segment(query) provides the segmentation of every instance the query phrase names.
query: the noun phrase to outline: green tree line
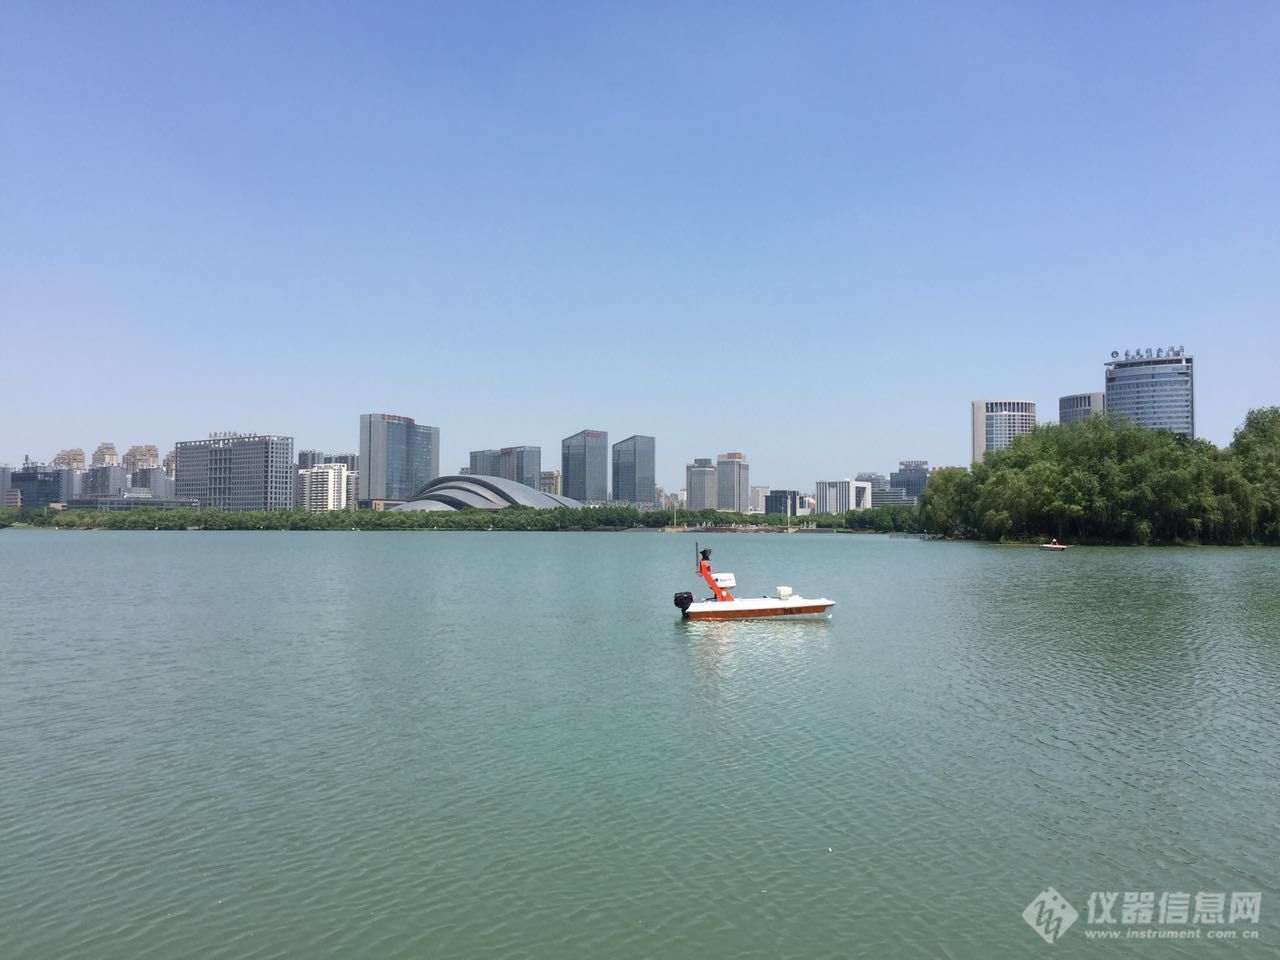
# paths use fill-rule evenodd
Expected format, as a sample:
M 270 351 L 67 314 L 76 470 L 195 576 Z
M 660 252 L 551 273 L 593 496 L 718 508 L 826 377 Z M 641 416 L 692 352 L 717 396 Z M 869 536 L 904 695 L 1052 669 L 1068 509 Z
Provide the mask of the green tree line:
M 1280 544 L 1280 406 L 1251 411 L 1227 448 L 1136 425 L 1120 417 L 1093 416 L 1071 426 L 1045 425 L 1017 439 L 1005 450 L 993 452 L 971 470 L 948 468 L 933 473 L 919 507 L 890 506 L 838 515 L 794 518 L 701 511 L 678 511 L 677 524 L 778 527 L 807 522 L 825 528 L 882 532 L 922 532 L 994 541 L 1056 538 L 1063 542 L 1122 543 Z M 0 510 L 0 528 L 19 522 L 63 529 L 262 530 L 490 530 L 535 531 L 654 528 L 672 523 L 669 512 L 606 506 L 598 508 L 539 510 L 514 506 L 498 512 L 347 512 L 309 513 L 302 511 L 227 513 L 215 510 L 139 510 L 120 512 L 77 510 Z
M 298 510 L 232 513 L 215 510 L 162 510 L 143 508 L 127 511 L 30 509 L 0 511 L 0 528 L 20 522 L 39 527 L 66 529 L 146 530 L 462 530 L 559 531 L 610 529 L 658 528 L 671 524 L 673 515 L 664 511 L 640 511 L 630 507 L 562 508 L 546 510 L 512 506 L 500 511 L 339 511 L 314 513 Z M 910 507 L 894 506 L 839 515 L 791 518 L 790 524 L 812 523 L 823 528 L 888 532 L 917 530 L 915 509 Z M 783 527 L 789 523 L 784 515 L 750 515 L 707 510 L 703 511 L 678 511 L 676 520 L 680 525 Z
M 1044 425 L 1014 440 L 1007 449 L 991 453 L 970 471 L 952 467 L 932 474 L 920 506 L 919 522 L 923 531 L 996 541 L 1057 537 L 1059 541 L 1132 544 L 1280 544 L 1280 407 L 1251 410 L 1229 445 L 1223 450 L 1204 440 L 1189 440 L 1169 432 L 1142 428 L 1121 417 L 1093 416 L 1070 426 Z

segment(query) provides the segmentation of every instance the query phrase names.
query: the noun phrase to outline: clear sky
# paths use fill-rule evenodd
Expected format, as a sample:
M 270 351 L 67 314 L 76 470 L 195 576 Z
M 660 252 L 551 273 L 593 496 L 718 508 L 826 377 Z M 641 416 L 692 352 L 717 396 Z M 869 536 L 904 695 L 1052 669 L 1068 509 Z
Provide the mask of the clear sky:
M 559 439 L 585 427 L 657 436 L 659 484 L 679 488 L 688 459 L 741 449 L 752 462 L 752 483 L 802 487 L 913 458 L 967 464 L 970 399 L 1032 399 L 1051 421 L 1059 394 L 1101 389 L 1110 350 L 1183 344 L 1196 356 L 1198 433 L 1224 444 L 1249 407 L 1280 403 L 1280 3 L 1249 3 L 294 3 L 11 3 L 0 10 L 0 463 L 49 458 L 62 446 L 170 444 L 221 429 L 293 434 L 298 447 L 353 451 L 360 412 L 393 412 L 441 426 L 446 473 L 477 447 L 540 443 L 545 468 L 559 466 Z

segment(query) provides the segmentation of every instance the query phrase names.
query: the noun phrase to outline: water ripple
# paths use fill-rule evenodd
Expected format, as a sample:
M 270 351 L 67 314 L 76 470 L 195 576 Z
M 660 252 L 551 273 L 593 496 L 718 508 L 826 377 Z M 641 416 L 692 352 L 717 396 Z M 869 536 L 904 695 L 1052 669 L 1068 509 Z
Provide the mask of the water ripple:
M 715 545 L 745 583 L 789 582 L 839 600 L 830 623 L 679 623 L 669 595 L 688 586 L 684 538 L 603 535 L 373 536 L 5 533 L 0 544 L 6 617 L 0 640 L 0 916 L 8 955 L 45 958 L 544 957 L 1024 957 L 1043 947 L 1018 915 L 1050 883 L 1080 906 L 1091 889 L 1277 890 L 1280 759 L 1280 609 L 1273 552 L 1085 550 L 1054 558 L 1032 551 L 858 537 L 728 537 Z M 1162 942 L 1149 956 L 1198 956 L 1203 946 Z M 81 572 L 73 596 L 54 591 L 65 569 Z M 463 599 L 489 596 L 496 575 L 502 596 L 479 608 Z M 1084 950 L 1074 932 L 1055 952 Z

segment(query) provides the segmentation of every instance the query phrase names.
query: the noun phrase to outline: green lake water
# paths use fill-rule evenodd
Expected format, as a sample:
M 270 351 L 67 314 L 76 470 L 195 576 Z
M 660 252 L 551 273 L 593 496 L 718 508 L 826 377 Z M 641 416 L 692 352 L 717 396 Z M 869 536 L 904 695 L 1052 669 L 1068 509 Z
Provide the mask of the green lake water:
M 742 596 L 771 593 L 778 584 L 838 601 L 831 622 L 682 624 L 671 594 L 695 589 L 692 534 L 228 533 L 14 532 L 0 532 L 0 956 L 22 958 L 664 958 L 1276 956 L 1280 927 L 1280 550 L 1074 549 L 1061 556 L 1029 549 L 858 536 L 709 535 L 716 569 L 736 573 Z M 1260 923 L 1234 923 L 1260 940 L 1102 943 L 1087 938 L 1090 891 L 1261 891 Z M 1021 919 L 1025 906 L 1052 885 L 1081 915 L 1052 947 Z

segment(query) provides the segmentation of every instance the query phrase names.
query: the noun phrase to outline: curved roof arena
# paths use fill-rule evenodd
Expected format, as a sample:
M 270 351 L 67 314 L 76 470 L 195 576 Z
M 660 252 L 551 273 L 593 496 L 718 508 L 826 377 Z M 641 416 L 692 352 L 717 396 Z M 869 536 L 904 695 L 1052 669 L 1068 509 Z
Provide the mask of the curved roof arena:
M 418 490 L 407 502 L 393 507 L 393 511 L 452 511 L 470 509 L 497 511 L 509 506 L 522 506 L 540 509 L 552 509 L 561 507 L 580 508 L 583 504 L 570 498 L 541 492 L 512 480 L 492 476 L 469 475 L 441 477 L 431 481 Z

